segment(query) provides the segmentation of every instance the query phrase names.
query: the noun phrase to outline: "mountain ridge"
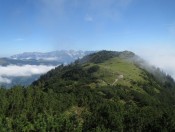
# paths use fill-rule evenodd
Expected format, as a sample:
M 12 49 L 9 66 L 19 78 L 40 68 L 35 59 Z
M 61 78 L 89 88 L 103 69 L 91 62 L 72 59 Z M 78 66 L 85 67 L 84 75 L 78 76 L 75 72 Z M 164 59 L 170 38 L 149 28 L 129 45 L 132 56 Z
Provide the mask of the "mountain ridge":
M 58 51 L 54 51 L 48 52 L 42 53 L 44 52 L 25 52 L 21 54 L 17 54 L 10 57 L 11 59 L 24 60 L 28 60 L 32 59 L 37 60 L 54 61 L 64 62 L 65 63 L 69 63 L 75 60 L 75 59 L 82 58 L 82 57 L 91 53 L 96 52 L 94 51 L 87 51 L 77 50 L 79 51 L 71 50 L 60 50 Z
M 97 65 L 104 62 L 116 57 L 121 59 L 122 60 L 116 60 L 119 61 L 124 60 L 124 63 L 127 63 L 128 65 L 132 65 L 139 69 L 143 70 L 153 75 L 154 76 L 156 76 L 156 74 L 162 75 L 162 78 L 160 79 L 167 78 L 164 76 L 169 76 L 167 77 L 171 78 L 170 76 L 165 74 L 166 73 L 161 72 L 159 68 L 156 68 L 150 65 L 149 65 L 142 59 L 138 56 L 133 53 L 134 52 L 126 51 L 121 52 L 113 51 L 108 51 L 104 50 L 102 51 L 98 51 L 100 52 L 93 53 L 82 58 L 83 59 L 78 59 L 78 60 L 74 62 L 76 63 L 72 63 L 69 65 L 74 64 L 87 65 L 87 63 L 93 63 L 96 65 L 97 63 Z M 114 61 L 116 61 L 115 58 Z M 112 64 L 112 62 L 109 63 Z M 149 69 L 146 68 L 150 67 L 149 68 Z M 88 64 L 90 65 L 92 64 Z M 172 78 L 171 80 L 173 80 Z M 153 70 L 150 70 L 151 69 Z M 156 72 L 153 72 L 154 71 Z
M 80 131 L 90 131 L 94 132 L 99 131 L 127 131 L 131 132 L 136 131 L 175 131 L 175 108 L 174 110 L 175 102 L 175 82 L 171 77 L 158 70 L 153 68 L 156 72 L 153 74 L 142 66 L 144 61 L 132 52 L 100 51 L 101 52 L 94 53 L 77 60 L 67 65 L 61 65 L 43 75 L 31 85 L 25 88 L 17 86 L 8 90 L 4 89 L 0 89 L 0 92 L 2 100 L 0 112 L 0 126 L 2 126 L 3 130 L 30 131 L 69 131 L 73 132 Z

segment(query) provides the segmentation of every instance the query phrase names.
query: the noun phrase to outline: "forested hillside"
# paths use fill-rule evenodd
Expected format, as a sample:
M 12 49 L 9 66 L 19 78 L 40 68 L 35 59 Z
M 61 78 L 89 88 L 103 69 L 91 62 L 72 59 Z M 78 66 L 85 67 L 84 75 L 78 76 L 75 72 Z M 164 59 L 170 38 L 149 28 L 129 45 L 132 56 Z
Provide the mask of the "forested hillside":
M 77 131 L 101 132 L 112 131 L 129 131 L 133 132 L 138 131 L 175 131 L 175 83 L 173 79 L 159 70 L 146 64 L 145 62 L 133 53 L 128 51 L 121 52 L 107 51 L 102 51 L 89 55 L 66 66 L 62 65 L 42 76 L 30 86 L 26 88 L 19 86 L 14 87 L 10 89 L 0 88 L 0 131 L 37 131 L 56 131 L 68 132 Z

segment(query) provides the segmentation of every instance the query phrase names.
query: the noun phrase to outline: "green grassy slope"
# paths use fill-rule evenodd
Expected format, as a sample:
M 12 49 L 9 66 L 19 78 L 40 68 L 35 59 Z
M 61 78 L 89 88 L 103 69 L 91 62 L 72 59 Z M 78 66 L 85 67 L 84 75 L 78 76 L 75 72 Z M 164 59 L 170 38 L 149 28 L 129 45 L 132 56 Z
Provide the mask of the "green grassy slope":
M 67 66 L 61 66 L 49 72 L 45 75 L 41 76 L 39 80 L 33 83 L 36 86 L 38 86 L 45 90 L 52 89 L 55 91 L 60 91 L 60 89 L 85 88 L 92 89 L 96 90 L 102 87 L 125 87 L 127 90 L 126 96 L 133 96 L 141 94 L 137 96 L 144 96 L 149 99 L 153 100 L 153 105 L 156 101 L 156 104 L 160 104 L 160 102 L 167 105 L 170 101 L 174 106 L 175 102 L 174 97 L 175 90 L 175 85 L 174 80 L 170 77 L 159 71 L 159 72 L 154 69 L 158 74 L 158 78 L 155 74 L 150 73 L 139 66 L 140 65 L 137 56 L 132 53 L 127 51 L 122 52 L 102 51 L 101 52 L 95 53 L 75 62 Z M 165 98 L 166 102 L 161 102 L 163 99 L 161 98 L 167 94 Z M 139 100 L 135 100 L 131 99 L 132 102 L 138 103 Z M 160 80 L 160 75 L 161 77 L 162 80 Z

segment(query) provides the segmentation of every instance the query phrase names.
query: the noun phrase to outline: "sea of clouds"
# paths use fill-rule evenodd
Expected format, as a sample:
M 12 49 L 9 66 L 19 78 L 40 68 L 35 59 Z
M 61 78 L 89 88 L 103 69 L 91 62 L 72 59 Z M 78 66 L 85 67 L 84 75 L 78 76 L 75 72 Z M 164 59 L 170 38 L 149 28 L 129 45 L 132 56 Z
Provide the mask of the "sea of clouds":
M 10 81 L 9 77 L 28 77 L 34 75 L 38 75 L 43 74 L 54 68 L 55 68 L 55 66 L 39 65 L 24 65 L 20 66 L 16 65 L 10 65 L 6 66 L 0 66 L 0 83 L 11 83 L 11 79 Z

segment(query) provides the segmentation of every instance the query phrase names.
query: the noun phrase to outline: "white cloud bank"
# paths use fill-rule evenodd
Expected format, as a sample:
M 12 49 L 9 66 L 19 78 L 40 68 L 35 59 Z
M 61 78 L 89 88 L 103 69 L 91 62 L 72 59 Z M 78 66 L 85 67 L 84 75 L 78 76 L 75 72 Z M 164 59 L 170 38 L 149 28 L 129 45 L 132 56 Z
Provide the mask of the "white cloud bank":
M 0 66 L 0 83 L 11 83 L 11 80 L 7 78 L 10 77 L 23 77 L 30 76 L 34 75 L 43 74 L 56 67 L 54 66 L 38 65 L 25 65 L 21 66 L 13 65 L 10 65 L 6 66 Z
M 171 46 L 155 46 L 154 48 L 154 46 L 151 48 L 145 48 L 141 50 L 136 51 L 136 53 L 152 65 L 153 65 L 160 68 L 161 69 L 166 73 L 170 75 L 175 79 L 175 51 L 172 50 L 175 49 Z
M 3 77 L 0 76 L 0 83 L 6 83 L 7 84 L 11 83 L 11 80 L 7 78 Z

